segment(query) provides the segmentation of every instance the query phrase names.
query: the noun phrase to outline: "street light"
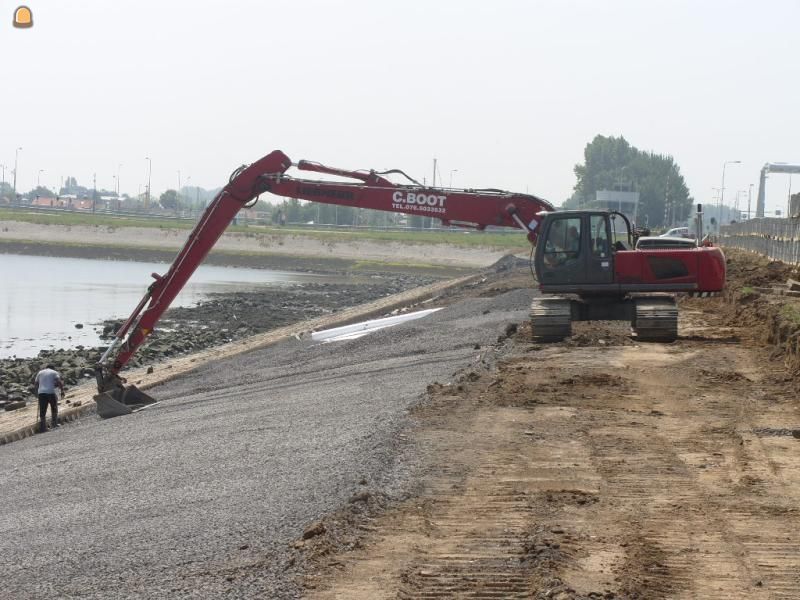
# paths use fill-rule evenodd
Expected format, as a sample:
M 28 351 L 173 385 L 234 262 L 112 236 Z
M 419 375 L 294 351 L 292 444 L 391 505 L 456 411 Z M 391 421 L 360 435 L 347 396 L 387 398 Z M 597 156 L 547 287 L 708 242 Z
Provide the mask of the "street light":
M 116 180 L 116 192 L 117 198 L 119 201 L 120 191 L 120 172 L 122 164 L 123 163 L 118 163 L 118 168 Z
M 149 164 L 148 176 L 148 180 L 146 193 L 145 210 L 149 210 L 151 183 L 152 160 L 148 157 L 145 157 Z
M 722 221 L 722 207 L 724 204 L 724 191 L 725 171 L 727 164 L 739 164 L 742 162 L 739 160 L 732 161 L 725 161 L 723 165 L 722 177 L 722 181 L 720 193 L 720 197 L 718 211 L 718 232 Z
M 453 169 L 451 170 L 450 171 L 449 182 L 449 186 L 448 187 L 452 188 L 452 181 L 453 173 L 458 172 L 458 170 L 457 169 Z
M 40 177 L 42 172 L 44 172 L 44 170 L 42 169 L 40 169 L 37 174 L 37 188 L 40 187 Z
M 17 191 L 16 184 L 17 180 L 18 158 L 18 154 L 22 149 L 22 147 L 18 147 L 15 152 L 14 174 L 13 187 L 13 202 L 17 202 Z

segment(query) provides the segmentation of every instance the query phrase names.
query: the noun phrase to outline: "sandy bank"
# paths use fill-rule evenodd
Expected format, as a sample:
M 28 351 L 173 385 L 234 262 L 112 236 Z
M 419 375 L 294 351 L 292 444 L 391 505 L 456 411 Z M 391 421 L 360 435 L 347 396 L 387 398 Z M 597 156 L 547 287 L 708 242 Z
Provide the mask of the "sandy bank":
M 375 261 L 398 264 L 421 264 L 468 268 L 479 268 L 491 265 L 507 253 L 501 250 L 482 248 L 469 248 L 438 244 L 424 244 L 370 241 L 363 240 L 342 242 L 298 235 L 281 235 L 253 232 L 226 232 L 216 245 L 214 252 L 298 258 L 325 258 L 354 261 Z M 124 247 L 154 250 L 177 250 L 185 243 L 189 230 L 149 228 L 119 228 L 111 226 L 85 226 L 46 225 L 15 221 L 0 221 L 0 242 L 16 242 L 106 247 Z

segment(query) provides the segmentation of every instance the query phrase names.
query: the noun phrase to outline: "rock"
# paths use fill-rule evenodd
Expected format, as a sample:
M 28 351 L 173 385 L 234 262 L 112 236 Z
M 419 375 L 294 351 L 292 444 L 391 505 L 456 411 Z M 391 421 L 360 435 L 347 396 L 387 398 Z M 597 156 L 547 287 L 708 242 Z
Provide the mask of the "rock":
M 154 370 L 153 366 L 149 366 L 147 369 L 146 373 L 148 374 L 152 374 L 154 371 Z
M 74 407 L 78 407 L 82 405 L 82 401 L 74 401 L 72 405 Z
M 304 531 L 302 535 L 302 539 L 305 540 L 318 536 L 324 533 L 326 530 L 324 523 L 321 521 L 315 521 L 307 527 Z
M 368 491 L 361 491 L 352 496 L 349 501 L 350 503 L 363 502 L 367 502 L 371 495 Z
M 84 327 L 82 323 L 76 323 L 75 326 L 76 329 L 82 329 Z
M 14 401 L 7 404 L 4 406 L 5 411 L 10 411 L 17 410 L 23 408 L 27 405 L 26 401 L 23 400 L 19 401 Z

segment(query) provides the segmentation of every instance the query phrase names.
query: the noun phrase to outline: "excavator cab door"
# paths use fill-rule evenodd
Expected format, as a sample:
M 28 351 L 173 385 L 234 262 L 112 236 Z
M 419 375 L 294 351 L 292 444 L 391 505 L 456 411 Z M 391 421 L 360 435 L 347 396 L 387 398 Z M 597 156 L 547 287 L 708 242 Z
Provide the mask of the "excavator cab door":
M 589 284 L 612 284 L 614 276 L 613 259 L 613 237 L 609 213 L 591 214 L 586 215 L 588 228 L 587 268 L 585 282 Z

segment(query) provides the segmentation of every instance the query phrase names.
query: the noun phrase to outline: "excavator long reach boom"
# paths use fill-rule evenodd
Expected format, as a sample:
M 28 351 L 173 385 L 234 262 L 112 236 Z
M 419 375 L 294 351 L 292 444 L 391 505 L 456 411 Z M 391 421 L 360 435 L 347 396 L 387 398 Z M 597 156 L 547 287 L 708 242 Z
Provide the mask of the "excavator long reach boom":
M 105 418 L 127 414 L 153 404 L 155 400 L 132 385 L 128 386 L 119 373 L 152 332 L 156 324 L 239 211 L 265 192 L 281 196 L 318 202 L 439 218 L 444 224 L 482 229 L 490 225 L 521 228 L 535 242 L 537 226 L 542 217 L 541 213 L 555 210 L 548 202 L 532 195 L 511 193 L 493 189 L 465 190 L 425 187 L 399 171 L 350 171 L 328 167 L 309 161 L 301 161 L 295 165 L 283 152 L 276 150 L 250 165 L 241 167 L 233 173 L 228 183 L 207 207 L 166 274 L 153 274 L 154 281 L 131 315 L 116 333 L 115 338 L 96 366 L 98 393 L 95 398 L 99 415 Z M 354 179 L 358 182 L 336 182 L 294 178 L 285 174 L 292 165 L 301 170 Z M 409 184 L 395 184 L 384 176 L 392 174 L 404 175 Z

